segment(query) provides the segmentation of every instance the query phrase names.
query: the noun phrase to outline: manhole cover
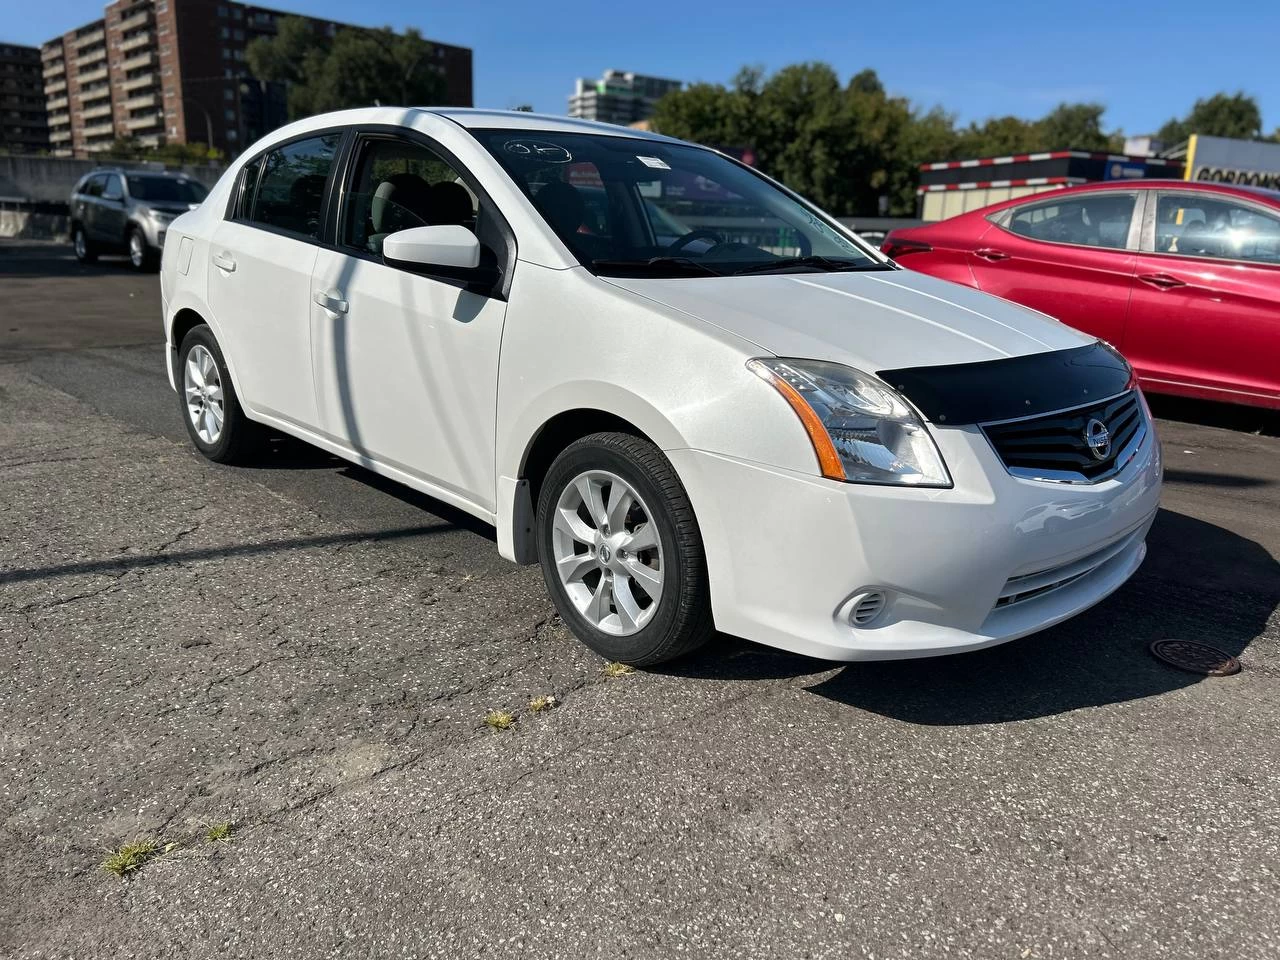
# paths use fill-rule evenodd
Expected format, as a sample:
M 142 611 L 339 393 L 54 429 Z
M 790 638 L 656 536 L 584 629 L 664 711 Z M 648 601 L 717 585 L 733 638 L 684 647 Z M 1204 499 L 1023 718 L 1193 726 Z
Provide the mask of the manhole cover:
M 1229 676 L 1240 672 L 1241 666 L 1236 658 L 1214 647 L 1196 642 L 1172 639 L 1166 639 L 1153 642 L 1150 646 L 1151 653 L 1160 660 L 1178 669 L 1197 674 L 1220 677 Z

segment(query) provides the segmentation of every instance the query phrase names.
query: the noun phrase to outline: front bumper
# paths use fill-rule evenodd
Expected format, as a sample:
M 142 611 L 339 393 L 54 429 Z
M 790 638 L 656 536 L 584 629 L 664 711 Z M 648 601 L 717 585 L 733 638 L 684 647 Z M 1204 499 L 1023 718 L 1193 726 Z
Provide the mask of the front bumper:
M 1152 429 L 1131 462 L 1116 476 L 1096 484 L 1075 486 L 1018 479 L 1008 473 L 977 426 L 932 430 L 956 484 L 945 490 L 847 484 L 693 450 L 668 451 L 694 505 L 705 544 L 715 622 L 720 630 L 784 649 L 833 660 L 897 659 L 966 651 L 1001 643 L 1049 627 L 1099 602 L 1125 582 L 1145 557 L 1145 536 L 1158 508 L 1162 472 L 1158 442 Z M 885 594 L 885 610 L 866 627 L 851 626 L 847 601 L 869 589 Z

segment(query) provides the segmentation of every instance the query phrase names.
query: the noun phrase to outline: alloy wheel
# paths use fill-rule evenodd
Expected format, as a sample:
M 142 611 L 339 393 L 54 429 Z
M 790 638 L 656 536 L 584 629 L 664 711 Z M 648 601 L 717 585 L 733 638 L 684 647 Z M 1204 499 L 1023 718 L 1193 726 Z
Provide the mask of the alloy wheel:
M 663 552 L 654 516 L 635 489 L 618 475 L 593 469 L 576 476 L 561 492 L 552 521 L 552 546 L 558 578 L 574 608 L 597 629 L 616 636 L 627 636 L 637 633 L 652 619 L 661 601 L 664 579 Z
M 87 254 L 87 245 L 85 235 L 83 229 L 77 228 L 74 232 L 74 236 L 73 240 L 75 253 L 78 259 L 84 259 Z
M 145 262 L 146 252 L 144 241 L 142 236 L 136 229 L 130 234 L 129 245 L 129 254 L 132 265 L 136 268 L 141 268 Z
M 188 352 L 184 370 L 184 395 L 190 420 L 200 440 L 209 445 L 216 444 L 222 432 L 225 412 L 223 391 L 218 366 L 211 353 L 204 345 L 198 343 Z

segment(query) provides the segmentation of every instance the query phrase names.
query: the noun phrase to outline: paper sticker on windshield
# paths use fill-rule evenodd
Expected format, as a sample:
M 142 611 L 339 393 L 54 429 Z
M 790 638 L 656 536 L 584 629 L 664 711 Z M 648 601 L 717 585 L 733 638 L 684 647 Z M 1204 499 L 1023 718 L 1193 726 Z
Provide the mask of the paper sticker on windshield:
M 660 158 L 649 156 L 643 156 L 637 155 L 637 159 L 647 167 L 655 169 L 666 170 L 670 170 L 670 165 Z
M 508 153 L 526 159 L 549 163 L 566 163 L 572 161 L 572 154 L 562 146 L 550 142 L 528 139 L 515 139 L 505 142 L 503 149 Z

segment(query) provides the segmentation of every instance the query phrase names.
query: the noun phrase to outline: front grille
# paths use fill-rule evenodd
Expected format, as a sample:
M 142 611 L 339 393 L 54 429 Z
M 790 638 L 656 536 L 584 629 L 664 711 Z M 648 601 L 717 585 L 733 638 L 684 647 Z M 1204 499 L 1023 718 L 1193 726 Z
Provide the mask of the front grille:
M 1013 421 L 984 425 L 983 429 L 996 452 L 1011 474 L 1024 478 L 1073 483 L 1093 483 L 1112 475 L 1127 463 L 1145 435 L 1147 427 L 1137 389 L 1105 401 L 1069 410 Z M 1097 456 L 1086 438 L 1092 420 L 1105 426 L 1111 442 L 1104 457 Z

